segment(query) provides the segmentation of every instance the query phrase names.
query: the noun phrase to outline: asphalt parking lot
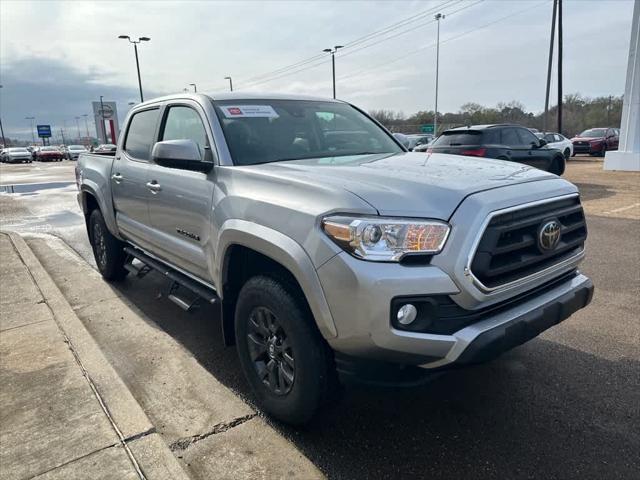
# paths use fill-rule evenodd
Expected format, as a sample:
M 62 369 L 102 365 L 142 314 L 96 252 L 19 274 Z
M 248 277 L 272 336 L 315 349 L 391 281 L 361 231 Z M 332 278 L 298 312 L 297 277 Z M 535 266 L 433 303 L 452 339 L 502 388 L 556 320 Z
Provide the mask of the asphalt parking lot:
M 565 177 L 579 185 L 588 219 L 589 237 L 583 271 L 593 279 L 596 289 L 593 303 L 560 325 L 489 364 L 447 373 L 422 387 L 402 389 L 348 387 L 341 402 L 326 409 L 313 423 L 302 429 L 273 424 L 330 478 L 637 478 L 640 467 L 640 253 L 640 173 L 603 172 L 601 160 L 577 156 L 569 162 Z M 25 233 L 37 256 L 49 234 L 60 238 L 92 265 L 93 261 L 76 201 L 72 161 L 50 164 L 0 165 L 0 184 L 6 186 L 0 196 L 1 228 Z M 142 311 L 156 333 L 179 343 L 182 352 L 219 381 L 250 401 L 234 350 L 222 347 L 218 311 L 208 307 L 188 315 L 164 298 L 165 281 L 153 273 L 141 280 L 128 280 L 118 289 L 124 298 Z M 92 325 L 92 334 L 125 382 L 132 381 L 123 365 L 141 353 L 124 349 L 102 325 Z M 170 410 L 180 410 L 179 401 L 169 405 L 156 402 L 147 413 L 166 438 L 172 429 Z M 189 398 L 189 370 L 176 381 L 184 398 Z M 157 348 L 158 359 L 168 354 L 155 338 L 139 348 Z M 160 399 L 169 386 L 158 384 L 155 388 Z M 48 259 L 40 258 L 46 269 Z

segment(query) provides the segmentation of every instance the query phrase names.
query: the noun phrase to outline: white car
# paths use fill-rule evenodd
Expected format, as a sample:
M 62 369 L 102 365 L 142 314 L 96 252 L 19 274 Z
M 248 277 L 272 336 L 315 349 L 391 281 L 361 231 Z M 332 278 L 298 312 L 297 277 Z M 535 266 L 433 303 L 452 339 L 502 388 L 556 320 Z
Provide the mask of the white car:
M 14 147 L 3 149 L 0 157 L 2 162 L 11 163 L 32 163 L 32 158 L 31 154 L 25 147 Z
M 85 146 L 81 145 L 69 145 L 65 150 L 65 157 L 70 160 L 77 160 L 80 154 L 83 153 L 88 153 L 88 151 Z
M 567 160 L 574 155 L 573 144 L 572 142 L 561 134 L 557 133 L 548 133 L 544 134 L 541 132 L 534 132 L 538 137 L 545 140 L 550 148 L 556 149 L 561 151 Z

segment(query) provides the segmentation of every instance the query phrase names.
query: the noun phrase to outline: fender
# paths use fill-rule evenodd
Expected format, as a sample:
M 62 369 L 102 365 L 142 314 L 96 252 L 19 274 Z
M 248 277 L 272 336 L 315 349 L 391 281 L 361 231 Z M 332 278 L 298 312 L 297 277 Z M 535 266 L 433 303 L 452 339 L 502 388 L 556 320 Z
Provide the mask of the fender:
M 115 214 L 110 194 L 108 200 L 105 200 L 105 196 L 99 192 L 103 191 L 98 184 L 88 179 L 83 179 L 78 196 L 78 202 L 84 214 L 87 214 L 87 208 L 86 195 L 89 194 L 95 198 L 102 213 L 108 230 L 116 237 L 121 240 L 123 240 L 118 231 L 115 219 Z
M 291 272 L 301 287 L 321 333 L 326 338 L 333 338 L 337 336 L 337 330 L 316 271 L 310 258 L 301 246 L 291 238 L 273 229 L 254 223 L 238 219 L 229 219 L 224 222 L 219 232 L 216 250 L 218 254 L 214 264 L 214 276 L 215 284 L 223 286 L 226 278 L 225 262 L 230 245 L 240 245 L 254 250 L 266 256 L 279 263 Z

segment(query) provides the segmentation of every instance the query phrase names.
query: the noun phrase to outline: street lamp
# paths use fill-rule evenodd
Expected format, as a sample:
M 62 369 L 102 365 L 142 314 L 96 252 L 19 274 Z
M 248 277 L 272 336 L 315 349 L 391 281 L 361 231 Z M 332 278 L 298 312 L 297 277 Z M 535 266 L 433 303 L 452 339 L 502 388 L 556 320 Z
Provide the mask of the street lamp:
M 188 85 L 193 86 L 194 90 L 194 93 L 197 93 L 197 87 L 195 83 L 191 83 Z
M 436 62 L 436 71 L 435 94 L 435 101 L 434 124 L 434 135 L 437 136 L 437 126 L 438 104 L 438 93 L 439 71 L 439 47 L 440 25 L 440 20 L 445 18 L 445 15 L 438 13 L 434 17 L 437 22 L 437 39 Z
M 333 47 L 333 49 L 329 48 L 323 50 L 323 52 L 329 53 L 331 54 L 332 62 L 332 70 L 333 90 L 333 97 L 335 100 L 336 96 L 336 88 L 335 67 L 335 53 L 336 53 L 338 49 L 343 48 L 343 46 L 338 45 Z
M 228 80 L 229 80 L 230 91 L 233 92 L 233 90 L 232 77 L 228 76 L 227 77 L 223 77 Z
M 35 144 L 35 138 L 34 125 L 35 117 L 31 116 L 32 117 L 25 117 L 25 119 L 30 120 L 31 125 L 32 139 L 32 144 Z
M 134 45 L 134 50 L 135 54 L 136 64 L 137 71 L 141 102 L 144 102 L 141 82 L 141 78 L 139 64 L 137 45 L 138 44 L 144 41 L 150 41 L 150 37 L 140 37 L 136 40 L 132 40 L 129 35 L 121 35 L 117 38 L 122 39 L 127 39 L 130 43 Z

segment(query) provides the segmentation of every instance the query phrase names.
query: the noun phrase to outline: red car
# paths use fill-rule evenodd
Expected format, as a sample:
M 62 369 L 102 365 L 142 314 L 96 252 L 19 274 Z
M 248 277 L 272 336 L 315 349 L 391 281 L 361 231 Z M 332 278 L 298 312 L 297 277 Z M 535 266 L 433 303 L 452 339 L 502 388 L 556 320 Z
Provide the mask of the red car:
M 56 147 L 46 146 L 39 149 L 36 154 L 36 160 L 41 161 L 61 161 L 64 156 L 63 152 Z
M 574 150 L 574 155 L 577 153 L 587 153 L 593 155 L 597 155 L 604 156 L 607 150 L 618 150 L 619 138 L 617 129 L 611 128 L 593 128 L 584 131 L 571 139 Z

